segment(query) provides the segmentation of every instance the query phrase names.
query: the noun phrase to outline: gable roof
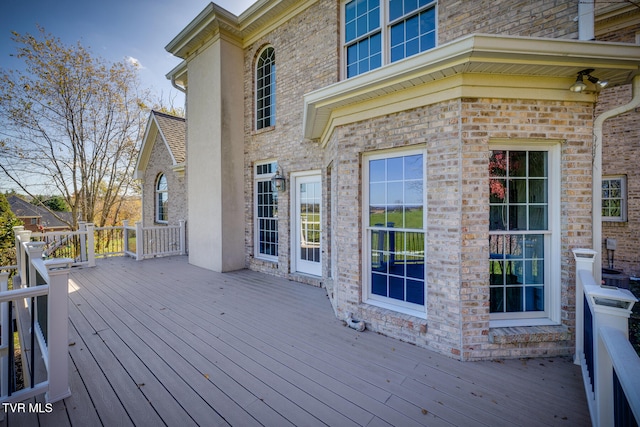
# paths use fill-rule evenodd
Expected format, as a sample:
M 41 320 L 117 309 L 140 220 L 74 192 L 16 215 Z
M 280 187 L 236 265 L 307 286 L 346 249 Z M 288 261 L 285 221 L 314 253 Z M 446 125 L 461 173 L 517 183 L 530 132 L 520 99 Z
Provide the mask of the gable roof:
M 136 165 L 134 172 L 134 178 L 138 179 L 142 179 L 148 163 L 155 142 L 159 133 L 171 157 L 172 162 L 171 166 L 173 170 L 180 172 L 184 170 L 186 155 L 186 123 L 184 118 L 152 110 L 149 117 L 143 138 Z
M 40 224 L 45 228 L 68 228 L 69 225 L 59 219 L 53 214 L 41 206 L 34 205 L 26 201 L 15 195 L 7 196 L 7 199 L 11 207 L 12 212 L 19 218 L 41 218 Z M 57 215 L 67 221 L 71 222 L 72 218 L 72 212 L 56 212 Z

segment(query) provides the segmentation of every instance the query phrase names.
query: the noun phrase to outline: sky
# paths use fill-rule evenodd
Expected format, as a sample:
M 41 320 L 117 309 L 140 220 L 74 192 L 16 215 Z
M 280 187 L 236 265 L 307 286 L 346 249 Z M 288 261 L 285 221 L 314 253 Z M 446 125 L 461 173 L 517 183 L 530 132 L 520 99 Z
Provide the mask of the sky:
M 16 45 L 12 40 L 12 32 L 38 34 L 37 24 L 67 45 L 75 45 L 78 41 L 96 56 L 111 62 L 117 62 L 122 60 L 137 61 L 141 67 L 139 74 L 143 85 L 151 89 L 156 99 L 171 100 L 174 107 L 183 107 L 184 98 L 164 76 L 182 61 L 166 52 L 164 47 L 210 3 L 204 0 L 1 0 L 0 5 L 0 68 L 6 69 L 19 68 L 21 63 L 9 55 L 15 53 Z M 238 16 L 256 0 L 216 0 L 219 5 Z

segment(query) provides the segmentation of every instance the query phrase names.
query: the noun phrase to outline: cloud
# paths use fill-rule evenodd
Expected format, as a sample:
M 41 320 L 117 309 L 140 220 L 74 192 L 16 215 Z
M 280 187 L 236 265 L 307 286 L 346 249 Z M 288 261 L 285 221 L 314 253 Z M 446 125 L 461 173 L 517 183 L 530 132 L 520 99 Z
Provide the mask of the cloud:
M 128 56 L 124 58 L 128 63 L 140 69 L 144 69 L 146 67 L 142 66 L 142 65 L 138 59 L 130 56 Z

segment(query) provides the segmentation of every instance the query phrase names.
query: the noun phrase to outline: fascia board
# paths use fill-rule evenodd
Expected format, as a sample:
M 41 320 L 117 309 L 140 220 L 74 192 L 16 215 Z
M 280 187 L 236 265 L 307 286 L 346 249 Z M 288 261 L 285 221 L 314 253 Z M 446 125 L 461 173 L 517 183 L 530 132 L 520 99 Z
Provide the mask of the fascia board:
M 303 126 L 304 137 L 308 139 L 316 139 L 321 136 L 329 119 L 330 110 L 373 95 L 377 91 L 389 93 L 404 89 L 411 80 L 416 79 L 427 81 L 433 81 L 470 71 L 472 65 L 481 63 L 488 64 L 489 69 L 484 72 L 498 74 L 498 70 L 506 65 L 519 64 L 527 65 L 532 68 L 527 75 L 536 76 L 536 68 L 540 73 L 541 67 L 548 66 L 560 67 L 563 71 L 552 77 L 574 77 L 579 70 L 588 66 L 618 70 L 622 70 L 625 78 L 629 79 L 640 70 L 640 47 L 622 43 L 588 42 L 572 40 L 531 38 L 491 35 L 470 35 L 432 50 L 347 80 L 342 81 L 304 95 Z

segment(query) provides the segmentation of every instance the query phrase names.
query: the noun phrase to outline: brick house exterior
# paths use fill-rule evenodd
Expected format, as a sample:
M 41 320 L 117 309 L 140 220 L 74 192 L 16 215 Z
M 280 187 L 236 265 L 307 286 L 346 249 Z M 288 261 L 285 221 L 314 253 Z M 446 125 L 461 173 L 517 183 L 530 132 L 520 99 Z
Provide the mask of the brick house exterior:
M 604 219 L 602 223 L 602 239 L 601 246 L 594 249 L 601 251 L 603 267 L 612 267 L 633 276 L 640 277 L 640 172 L 638 168 L 638 159 L 640 155 L 640 109 L 635 109 L 606 121 L 603 127 L 603 164 L 602 173 L 604 178 L 617 177 L 624 177 L 626 184 L 626 215 L 623 221 L 608 220 Z M 629 4 L 611 6 L 605 4 L 596 16 L 596 40 L 637 44 L 640 36 L 640 8 Z M 596 115 L 613 107 L 627 103 L 632 99 L 632 89 L 630 84 L 602 91 L 596 106 Z M 617 243 L 615 252 L 607 251 L 606 239 L 615 239 Z
M 592 247 L 596 230 L 592 226 L 594 147 L 593 127 L 599 93 L 591 86 L 579 93 L 568 90 L 582 70 L 594 68 L 593 75 L 609 80 L 612 90 L 624 90 L 640 69 L 640 47 L 629 44 L 591 41 L 595 14 L 575 0 L 469 2 L 446 0 L 434 2 L 306 0 L 260 0 L 238 17 L 212 3 L 166 46 L 167 51 L 185 60 L 167 76 L 186 90 L 190 263 L 218 271 L 248 268 L 324 287 L 337 317 L 363 319 L 369 329 L 464 360 L 572 354 L 574 349 L 575 283 L 572 248 Z M 419 28 L 420 52 L 413 54 L 412 32 Z M 283 175 L 285 189 L 275 192 L 270 180 Z
M 186 199 L 185 156 L 185 146 L 186 140 L 185 119 L 156 111 L 151 111 L 144 134 L 134 174 L 135 178 L 139 180 L 142 188 L 142 222 L 144 227 L 168 225 L 178 225 L 179 221 L 187 221 L 188 207 Z M 166 212 L 163 212 L 165 216 L 159 218 L 158 207 L 158 190 L 159 180 L 163 175 L 166 181 Z

